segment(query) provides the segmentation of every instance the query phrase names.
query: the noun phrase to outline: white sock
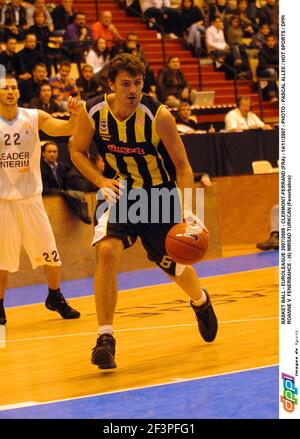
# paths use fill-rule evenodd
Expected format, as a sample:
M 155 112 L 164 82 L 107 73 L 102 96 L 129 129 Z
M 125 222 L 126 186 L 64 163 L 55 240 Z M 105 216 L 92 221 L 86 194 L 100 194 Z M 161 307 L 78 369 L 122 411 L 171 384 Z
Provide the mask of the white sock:
M 112 330 L 112 325 L 100 325 L 99 328 L 99 335 L 105 334 L 109 334 L 112 335 L 113 329 Z
M 192 302 L 195 306 L 199 306 L 197 307 L 204 305 L 205 302 L 206 304 L 207 298 L 207 297 L 204 291 L 202 289 L 202 294 L 200 298 L 197 300 L 192 299 Z M 205 298 L 205 300 L 203 303 L 203 298 Z

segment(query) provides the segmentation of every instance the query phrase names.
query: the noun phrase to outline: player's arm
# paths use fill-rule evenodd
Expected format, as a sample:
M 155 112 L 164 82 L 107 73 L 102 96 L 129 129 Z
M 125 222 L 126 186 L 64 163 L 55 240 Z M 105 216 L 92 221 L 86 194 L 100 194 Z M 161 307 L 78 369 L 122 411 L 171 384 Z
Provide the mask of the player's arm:
M 194 180 L 193 172 L 188 159 L 184 145 L 177 131 L 175 119 L 165 107 L 162 107 L 157 115 L 156 126 L 157 132 L 167 150 L 176 170 L 176 181 L 179 187 L 183 192 L 185 188 L 193 188 Z M 203 227 L 208 232 L 205 226 L 199 218 L 192 213 L 192 191 L 187 191 L 184 195 L 184 207 L 183 214 L 184 220 L 188 223 L 197 224 L 202 231 Z
M 159 111 L 156 122 L 156 129 L 158 134 L 167 150 L 176 170 L 176 181 L 181 190 L 185 188 L 192 188 L 194 181 L 193 172 L 188 159 L 184 145 L 177 131 L 176 123 L 174 118 L 168 110 L 163 106 Z
M 76 167 L 84 176 L 98 187 L 111 189 L 114 193 L 119 194 L 119 183 L 115 180 L 106 178 L 93 166 L 88 157 L 88 151 L 94 135 L 95 129 L 92 121 L 87 114 L 85 107 L 84 106 L 81 110 L 79 115 L 75 132 L 71 139 L 71 144 L 70 155 L 72 161 Z
M 63 120 L 57 119 L 53 117 L 49 114 L 41 110 L 38 110 L 38 115 L 39 129 L 43 131 L 50 136 L 70 136 L 74 133 L 76 126 L 79 112 L 81 106 L 79 100 L 76 98 L 70 98 L 67 108 L 71 115 L 68 120 Z

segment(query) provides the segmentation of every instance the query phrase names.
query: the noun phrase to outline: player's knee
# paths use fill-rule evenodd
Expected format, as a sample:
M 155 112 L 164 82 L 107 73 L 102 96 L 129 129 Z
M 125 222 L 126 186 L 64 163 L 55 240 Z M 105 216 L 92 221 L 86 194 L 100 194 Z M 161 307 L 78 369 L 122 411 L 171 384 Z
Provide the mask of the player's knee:
M 119 260 L 120 253 L 122 250 L 122 246 L 119 245 L 114 242 L 108 241 L 104 241 L 99 245 L 98 254 L 99 258 L 98 256 L 99 263 L 101 263 L 102 267 L 104 263 L 111 266 Z

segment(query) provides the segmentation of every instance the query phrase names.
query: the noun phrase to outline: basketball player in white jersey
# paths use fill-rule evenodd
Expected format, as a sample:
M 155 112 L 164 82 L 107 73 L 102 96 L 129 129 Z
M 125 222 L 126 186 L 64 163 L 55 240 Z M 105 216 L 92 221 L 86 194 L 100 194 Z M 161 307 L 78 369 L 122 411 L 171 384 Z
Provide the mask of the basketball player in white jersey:
M 33 268 L 43 265 L 49 289 L 49 293 L 45 303 L 46 307 L 52 311 L 56 311 L 65 319 L 74 319 L 80 317 L 80 313 L 69 306 L 60 290 L 60 269 L 61 263 L 54 236 L 42 200 L 42 183 L 40 169 L 40 157 L 41 151 L 39 137 L 39 128 L 51 136 L 69 136 L 73 134 L 77 114 L 79 110 L 79 104 L 77 100 L 72 98 L 69 103 L 70 119 L 66 121 L 55 119 L 47 113 L 40 110 L 18 108 L 19 93 L 17 81 L 13 76 L 0 77 L 0 324 L 4 325 L 7 321 L 3 302 L 8 273 L 18 272 L 21 246 L 23 245 L 30 259 Z

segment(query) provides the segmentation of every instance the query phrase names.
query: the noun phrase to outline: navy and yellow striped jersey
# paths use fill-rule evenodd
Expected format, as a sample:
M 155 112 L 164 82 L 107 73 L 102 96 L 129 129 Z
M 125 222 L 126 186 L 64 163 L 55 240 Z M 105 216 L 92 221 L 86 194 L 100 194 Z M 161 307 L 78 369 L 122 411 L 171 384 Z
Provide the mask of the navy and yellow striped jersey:
M 136 188 L 140 187 L 147 188 L 164 184 L 175 179 L 175 169 L 168 153 L 156 131 L 156 117 L 162 105 L 147 95 L 143 95 L 134 113 L 130 115 L 126 120 L 119 121 L 110 110 L 107 100 L 107 94 L 96 97 L 86 102 L 85 107 L 87 114 L 92 125 L 95 130 L 94 139 L 97 148 L 105 163 L 106 171 L 113 171 L 115 175 L 119 178 L 127 181 L 127 186 Z M 108 172 L 108 175 L 112 176 L 112 172 Z

